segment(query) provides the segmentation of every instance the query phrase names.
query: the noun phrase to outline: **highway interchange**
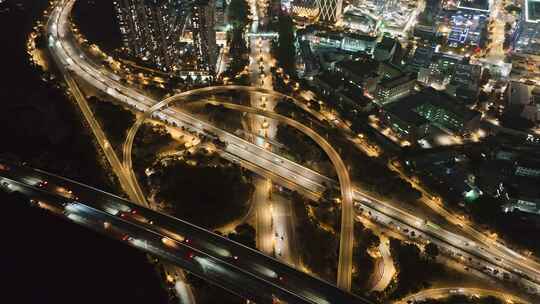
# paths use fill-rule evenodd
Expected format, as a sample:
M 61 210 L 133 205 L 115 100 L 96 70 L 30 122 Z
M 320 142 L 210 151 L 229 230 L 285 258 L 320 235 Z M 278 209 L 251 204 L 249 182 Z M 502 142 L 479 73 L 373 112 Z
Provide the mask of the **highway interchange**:
M 215 135 L 227 143 L 226 152 L 233 157 L 252 164 L 255 169 L 259 171 L 263 168 L 276 176 L 287 180 L 285 184 L 293 184 L 312 193 L 321 193 L 325 188 L 323 184 L 336 183 L 334 181 L 244 140 L 226 132 L 177 109 L 169 108 L 152 113 L 163 106 L 150 98 L 121 84 L 117 76 L 92 64 L 69 36 L 68 18 L 74 1 L 59 1 L 59 6 L 51 14 L 48 29 L 50 36 L 50 50 L 65 69 L 98 89 L 139 110 L 178 126 L 185 126 Z M 351 195 L 357 205 L 357 209 L 383 224 L 416 231 L 417 236 L 436 243 L 454 253 L 457 259 L 464 259 L 463 263 L 477 265 L 474 267 L 488 267 L 486 271 L 494 272 L 495 269 L 500 269 L 495 276 L 502 277 L 504 271 L 509 273 L 511 280 L 522 283 L 529 291 L 538 292 L 540 277 L 538 263 L 482 235 L 475 237 L 476 241 L 448 232 L 389 203 L 371 197 L 355 188 Z M 202 92 L 212 92 L 215 88 L 211 87 L 179 94 L 183 96 L 193 96 Z M 124 165 L 127 158 L 124 154 Z M 352 209 L 349 215 L 353 216 Z

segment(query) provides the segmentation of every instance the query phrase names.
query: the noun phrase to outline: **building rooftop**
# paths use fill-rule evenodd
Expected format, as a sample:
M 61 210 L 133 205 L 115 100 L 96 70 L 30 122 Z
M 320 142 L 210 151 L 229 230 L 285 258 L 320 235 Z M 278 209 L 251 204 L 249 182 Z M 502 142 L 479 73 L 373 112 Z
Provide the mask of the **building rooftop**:
M 403 121 L 410 125 L 418 127 L 429 123 L 429 121 L 417 113 L 413 111 L 404 104 L 402 104 L 399 102 L 394 102 L 396 103 L 391 103 L 389 107 L 386 107 L 386 111 L 394 115 Z
M 530 88 L 525 84 L 519 82 L 511 81 L 508 87 L 509 93 L 509 103 L 512 105 L 520 105 L 529 104 L 531 100 Z
M 366 76 L 377 72 L 379 66 L 378 62 L 370 58 L 361 57 L 357 60 L 346 60 L 336 63 L 336 67 L 347 71 L 357 76 Z
M 526 9 L 525 15 L 526 13 L 526 21 L 530 22 L 534 22 L 536 23 L 540 22 L 540 0 L 526 0 L 525 11 Z
M 458 7 L 461 8 L 469 9 L 481 11 L 486 11 L 486 12 L 490 10 L 490 5 L 489 0 L 462 0 L 460 1 L 459 2 Z
M 530 158 L 520 157 L 520 158 L 516 160 L 516 165 L 519 166 L 528 168 L 532 168 L 538 170 L 540 170 L 540 161 Z
M 317 77 L 319 80 L 336 89 L 337 89 L 342 85 L 342 81 L 337 77 L 332 74 L 328 73 L 322 73 L 317 76 Z
M 417 113 L 417 109 L 423 105 L 430 104 L 435 107 L 443 109 L 451 113 L 465 121 L 469 121 L 481 114 L 479 112 L 471 110 L 460 104 L 458 100 L 447 94 L 429 87 L 419 92 L 407 96 L 385 107 L 386 110 L 396 115 L 405 121 L 414 122 L 418 122 L 422 121 L 417 117 L 423 117 Z
M 434 55 L 434 51 L 432 47 L 426 48 L 422 47 L 418 47 L 415 51 L 410 63 L 413 66 L 417 68 L 424 67 L 428 67 L 430 64 Z
M 464 63 L 457 63 L 453 74 L 452 83 L 454 85 L 460 85 L 472 90 L 477 90 L 480 81 L 482 70 L 481 66 L 472 64 Z
M 411 73 L 407 73 L 409 74 L 403 74 L 399 76 L 381 81 L 378 85 L 384 88 L 392 88 L 400 85 L 417 79 L 417 76 Z
M 396 40 L 390 37 L 386 36 L 384 36 L 382 40 L 377 46 L 377 48 L 384 49 L 390 51 L 394 46 L 397 43 Z

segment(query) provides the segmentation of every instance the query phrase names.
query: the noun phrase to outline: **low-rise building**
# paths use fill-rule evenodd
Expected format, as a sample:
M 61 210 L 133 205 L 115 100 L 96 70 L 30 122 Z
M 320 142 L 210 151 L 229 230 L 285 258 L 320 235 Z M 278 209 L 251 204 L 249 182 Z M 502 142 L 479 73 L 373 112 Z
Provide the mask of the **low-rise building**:
M 380 117 L 382 122 L 401 138 L 410 142 L 414 142 L 428 135 L 431 127 L 431 125 L 429 121 L 417 113 L 413 111 L 408 110 L 398 103 L 394 103 L 389 107 L 385 108 L 381 113 Z
M 524 11 L 521 15 L 521 19 L 518 21 L 514 43 L 514 51 L 518 53 L 527 54 L 540 55 L 540 0 L 525 0 L 523 7 Z
M 511 198 L 508 203 L 502 205 L 502 209 L 505 213 L 509 213 L 517 211 L 536 215 L 540 215 L 540 199 L 520 197 L 521 198 Z
M 302 39 L 309 41 L 312 48 L 316 49 L 319 48 L 327 48 L 340 50 L 348 52 L 360 52 L 368 54 L 372 54 L 377 42 L 377 37 L 363 34 L 339 32 L 312 26 L 304 31 Z
M 540 162 L 531 160 L 532 159 L 520 159 L 515 162 L 514 166 L 515 170 L 514 174 L 517 176 L 525 177 L 540 178 Z
M 418 72 L 422 68 L 427 68 L 431 65 L 432 59 L 435 53 L 433 48 L 431 47 L 417 47 L 410 61 L 409 62 L 408 67 L 411 71 Z
M 407 73 L 393 78 L 385 79 L 381 80 L 378 84 L 374 96 L 374 100 L 378 105 L 383 106 L 387 104 L 397 100 L 408 95 L 412 91 L 417 80 L 417 76 L 411 73 Z
M 347 81 L 356 85 L 367 92 L 373 92 L 380 78 L 377 72 L 379 66 L 378 62 L 368 57 L 360 57 L 353 60 L 346 60 L 336 63 L 334 72 L 343 79 L 347 79 Z
M 462 62 L 455 65 L 451 80 L 448 89 L 450 89 L 453 95 L 467 101 L 475 101 L 479 91 L 481 78 L 482 74 L 482 67 L 478 65 L 471 64 L 467 62 Z
M 382 108 L 381 114 L 385 124 L 401 135 L 409 139 L 418 139 L 424 137 L 433 128 L 443 131 L 450 134 L 464 134 L 477 129 L 480 121 L 481 114 L 476 111 L 470 110 L 453 97 L 443 92 L 434 90 L 433 88 L 425 88 L 421 91 L 407 96 L 389 104 Z
M 376 45 L 374 52 L 374 58 L 378 61 L 392 61 L 399 47 L 399 42 L 394 38 L 386 36 L 384 36 L 381 41 L 381 42 Z
M 540 89 L 519 82 L 511 81 L 507 87 L 506 93 L 508 102 L 508 111 L 513 110 L 513 112 L 518 113 L 522 117 L 533 122 L 537 122 L 540 121 Z
M 350 30 L 373 36 L 376 35 L 377 31 L 380 21 L 370 14 L 360 9 L 353 6 L 348 6 L 345 11 L 342 17 L 342 21 L 344 26 Z

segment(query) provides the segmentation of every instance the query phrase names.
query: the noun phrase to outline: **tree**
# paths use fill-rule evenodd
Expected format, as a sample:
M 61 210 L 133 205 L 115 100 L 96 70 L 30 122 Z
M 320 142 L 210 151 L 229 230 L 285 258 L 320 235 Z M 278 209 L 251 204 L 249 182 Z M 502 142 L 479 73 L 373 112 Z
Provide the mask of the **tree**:
M 235 227 L 235 232 L 228 235 L 228 239 L 229 238 L 244 245 L 252 248 L 256 248 L 256 231 L 254 227 L 246 223 L 244 223 Z
M 247 209 L 247 202 L 254 188 L 243 175 L 242 169 L 237 165 L 219 166 L 208 165 L 208 161 L 202 161 L 196 166 L 188 164 L 186 159 L 174 161 L 162 167 L 158 174 L 154 174 L 151 180 L 151 184 L 158 189 L 155 194 L 156 201 L 165 202 L 172 206 L 172 213 L 175 217 L 190 221 L 198 225 L 211 228 L 220 227 L 243 216 Z M 239 243 L 249 238 L 249 229 L 240 227 Z
M 126 109 L 109 101 L 102 101 L 95 97 L 91 97 L 89 100 L 93 111 L 107 134 L 112 142 L 116 144 L 123 142 L 124 141 L 127 129 L 131 127 L 135 121 L 135 115 Z
M 371 248 L 378 247 L 380 244 L 380 238 L 376 235 L 374 234 L 372 230 L 366 230 L 364 237 L 365 238 L 366 246 L 366 247 Z
M 286 73 L 293 77 L 297 76 L 296 75 L 295 62 L 295 56 L 296 54 L 294 42 L 294 33 L 295 29 L 294 24 L 292 18 L 288 15 L 283 14 L 279 16 L 279 21 L 278 34 L 279 32 L 278 45 L 277 58 L 279 63 Z
M 505 32 L 507 32 L 511 30 L 512 28 L 512 27 L 511 23 L 507 22 L 506 21 L 504 28 Z
M 521 8 L 519 6 L 512 4 L 511 4 L 507 6 L 506 5 L 505 9 L 508 13 L 517 14 L 521 12 Z
M 224 75 L 228 77 L 234 77 L 238 75 L 238 73 L 242 71 L 248 63 L 248 58 L 247 54 L 248 50 L 244 36 L 244 31 L 248 22 L 249 8 L 247 2 L 244 0 L 231 0 L 227 10 L 227 15 L 229 23 L 232 25 L 232 29 L 227 33 L 227 37 L 230 47 L 231 62 L 230 63 L 227 70 Z
M 437 245 L 431 242 L 427 244 L 425 248 L 425 252 L 428 257 L 432 259 L 435 259 L 439 254 L 439 249 Z
M 231 0 L 227 10 L 227 14 L 229 22 L 233 25 L 234 28 L 243 28 L 247 25 L 248 21 L 249 9 L 247 2 L 244 0 Z

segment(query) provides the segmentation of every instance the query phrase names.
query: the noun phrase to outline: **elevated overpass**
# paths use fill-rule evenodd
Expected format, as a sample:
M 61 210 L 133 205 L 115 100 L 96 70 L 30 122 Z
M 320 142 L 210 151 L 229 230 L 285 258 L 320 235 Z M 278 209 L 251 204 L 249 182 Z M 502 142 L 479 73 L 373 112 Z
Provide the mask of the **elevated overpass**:
M 33 205 L 50 211 L 54 214 L 99 232 L 141 250 L 162 258 L 175 264 L 210 282 L 222 287 L 235 294 L 260 304 L 269 303 L 308 303 L 325 304 L 336 303 L 343 304 L 354 303 L 361 304 L 373 302 L 357 297 L 326 282 L 308 275 L 259 252 L 187 222 L 157 212 L 137 205 L 127 200 L 80 183 L 39 170 L 10 164 L 0 166 L 0 188 L 9 192 L 18 192 L 29 198 Z

